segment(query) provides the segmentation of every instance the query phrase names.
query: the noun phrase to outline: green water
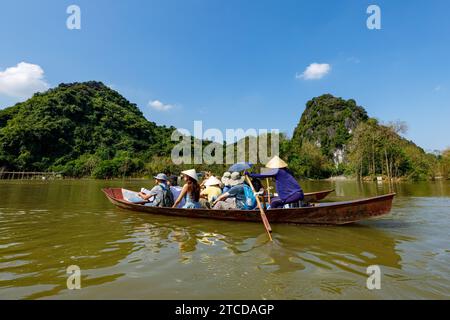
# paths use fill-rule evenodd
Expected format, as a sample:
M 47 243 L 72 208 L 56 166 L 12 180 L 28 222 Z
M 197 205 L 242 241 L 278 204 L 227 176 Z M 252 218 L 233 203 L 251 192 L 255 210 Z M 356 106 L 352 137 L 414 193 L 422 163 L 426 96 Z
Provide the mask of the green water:
M 315 227 L 288 225 L 273 225 L 274 243 L 269 243 L 263 227 L 257 223 L 240 223 L 155 216 L 124 211 L 113 207 L 99 190 L 103 187 L 121 185 L 135 190 L 145 185 L 144 181 L 66 181 L 40 182 L 0 181 L 0 298 L 7 299 L 207 299 L 371 299 L 429 298 L 450 299 L 450 182 L 395 185 L 396 196 L 391 214 L 380 219 L 343 227 Z M 329 200 L 354 199 L 388 192 L 388 185 L 345 182 L 303 182 L 304 190 L 311 191 L 332 188 L 336 190 Z M 66 267 L 77 264 L 81 269 L 81 290 L 67 290 Z M 382 273 L 380 290 L 368 290 L 366 268 L 370 265 L 379 265 Z

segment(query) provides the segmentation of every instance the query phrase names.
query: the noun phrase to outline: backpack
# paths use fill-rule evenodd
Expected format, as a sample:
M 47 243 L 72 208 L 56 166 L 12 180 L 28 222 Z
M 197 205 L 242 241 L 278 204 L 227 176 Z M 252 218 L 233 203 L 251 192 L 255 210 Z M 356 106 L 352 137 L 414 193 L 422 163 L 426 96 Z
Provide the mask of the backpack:
M 162 189 L 163 193 L 162 204 L 161 202 L 162 207 L 172 207 L 174 204 L 174 200 L 173 195 L 169 187 L 166 188 L 160 185 Z
M 244 209 L 247 210 L 253 210 L 256 206 L 256 199 L 254 194 L 250 186 L 244 184 L 244 190 L 245 198 Z

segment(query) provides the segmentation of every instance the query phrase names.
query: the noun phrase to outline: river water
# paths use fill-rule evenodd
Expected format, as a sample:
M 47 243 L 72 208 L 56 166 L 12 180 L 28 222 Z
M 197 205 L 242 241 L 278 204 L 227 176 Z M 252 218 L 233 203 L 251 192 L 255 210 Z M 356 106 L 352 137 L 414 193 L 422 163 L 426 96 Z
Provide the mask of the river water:
M 274 243 L 269 243 L 262 224 L 231 222 L 146 215 L 117 209 L 106 199 L 100 189 L 111 186 L 138 189 L 142 186 L 148 186 L 146 181 L 123 181 L 64 180 L 60 181 L 0 181 L 0 298 L 5 299 L 295 299 L 450 299 L 450 183 L 446 181 L 433 183 L 399 184 L 393 187 L 397 193 L 391 214 L 380 219 L 343 227 L 328 227 L 285 225 L 272 225 Z M 336 190 L 328 200 L 352 199 L 388 193 L 388 186 L 350 181 L 325 182 L 302 182 L 306 192 L 332 188 Z M 67 290 L 67 266 L 76 265 L 81 268 L 81 290 Z M 381 271 L 381 289 L 367 289 L 367 266 L 378 265 Z

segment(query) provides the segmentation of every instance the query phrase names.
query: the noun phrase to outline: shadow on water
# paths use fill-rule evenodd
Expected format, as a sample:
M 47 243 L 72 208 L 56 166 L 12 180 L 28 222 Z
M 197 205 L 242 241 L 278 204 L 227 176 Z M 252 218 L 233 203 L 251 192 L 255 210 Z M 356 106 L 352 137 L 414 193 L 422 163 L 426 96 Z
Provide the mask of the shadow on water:
M 339 269 L 361 275 L 366 276 L 365 268 L 374 264 L 401 269 L 401 257 L 395 250 L 396 240 L 388 233 L 366 226 L 355 225 L 343 227 L 310 227 L 288 226 L 277 228 L 280 232 L 275 235 L 276 240 L 272 250 L 267 254 L 273 259 L 269 265 L 274 266 L 273 272 L 278 273 L 291 272 L 296 269 L 300 270 L 315 268 L 327 270 Z
M 360 282 L 364 284 L 367 277 L 366 268 L 371 265 L 377 265 L 391 269 L 402 270 L 402 258 L 395 248 L 399 242 L 414 240 L 406 237 L 397 239 L 389 233 L 370 226 L 356 225 L 341 227 L 313 227 L 290 225 L 273 225 L 274 243 L 269 242 L 262 226 L 257 223 L 232 223 L 217 221 L 184 219 L 138 214 L 134 218 L 135 230 L 145 236 L 140 240 L 150 245 L 147 249 L 160 254 L 166 249 L 171 247 L 178 252 L 177 259 L 181 264 L 191 264 L 195 269 L 204 270 L 199 262 L 206 255 L 215 262 L 212 270 L 216 270 L 215 276 L 222 274 L 236 274 L 236 278 L 245 274 L 255 282 L 247 285 L 248 289 L 261 284 L 255 284 L 272 279 L 267 286 L 280 287 L 286 287 L 285 292 L 298 287 L 300 281 L 310 278 L 312 282 L 322 279 L 320 285 L 323 290 L 339 291 L 356 285 Z M 334 275 L 338 273 L 347 275 L 330 287 L 324 274 Z M 241 293 L 230 294 L 231 289 L 222 296 L 229 297 L 240 297 Z M 303 293 L 296 292 L 290 295 L 301 297 Z M 203 281 L 197 280 L 196 286 L 202 286 Z M 149 261 L 141 256 L 140 262 Z M 266 297 L 279 297 L 270 294 Z
M 394 268 L 401 268 L 401 257 L 395 251 L 397 240 L 387 232 L 366 225 L 354 225 L 343 227 L 313 227 L 290 225 L 273 225 L 274 243 L 269 243 L 262 225 L 255 223 L 249 223 L 214 221 L 198 219 L 182 219 L 160 216 L 149 216 L 145 214 L 137 214 L 134 218 L 135 230 L 145 233 L 156 250 L 176 242 L 180 254 L 195 252 L 200 245 L 219 244 L 234 255 L 248 255 L 254 251 L 263 252 L 268 259 L 259 267 L 276 273 L 291 272 L 305 269 L 305 263 L 330 270 L 334 267 L 352 271 L 351 266 L 366 267 L 373 264 L 383 265 Z

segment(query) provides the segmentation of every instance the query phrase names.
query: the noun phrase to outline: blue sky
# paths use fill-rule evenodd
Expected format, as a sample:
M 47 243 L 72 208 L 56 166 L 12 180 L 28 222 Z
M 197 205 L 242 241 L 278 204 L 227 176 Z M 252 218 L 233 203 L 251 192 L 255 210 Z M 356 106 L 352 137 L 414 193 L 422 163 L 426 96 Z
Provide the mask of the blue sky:
M 384 121 L 402 120 L 407 122 L 409 130 L 406 136 L 427 150 L 440 149 L 450 146 L 450 21 L 450 2 L 446 0 L 422 1 L 330 1 L 176 0 L 154 1 L 62 0 L 26 1 L 1 1 L 0 8 L 0 106 L 5 107 L 24 99 L 26 89 L 57 85 L 62 82 L 97 80 L 111 86 L 140 107 L 148 119 L 159 123 L 193 130 L 193 120 L 203 120 L 203 128 L 274 128 L 290 134 L 296 126 L 308 100 L 324 93 L 355 99 L 372 116 Z M 16 70 L 20 61 L 40 67 L 25 70 L 35 75 L 28 87 L 15 88 L 7 76 Z M 296 78 L 312 63 L 329 64 L 330 70 L 319 79 Z M 66 29 L 67 7 L 76 3 L 81 9 L 81 30 Z M 366 9 L 371 3 L 381 7 L 381 30 L 368 30 Z M 148 104 L 153 101 L 154 106 L 167 110 L 158 110 Z

